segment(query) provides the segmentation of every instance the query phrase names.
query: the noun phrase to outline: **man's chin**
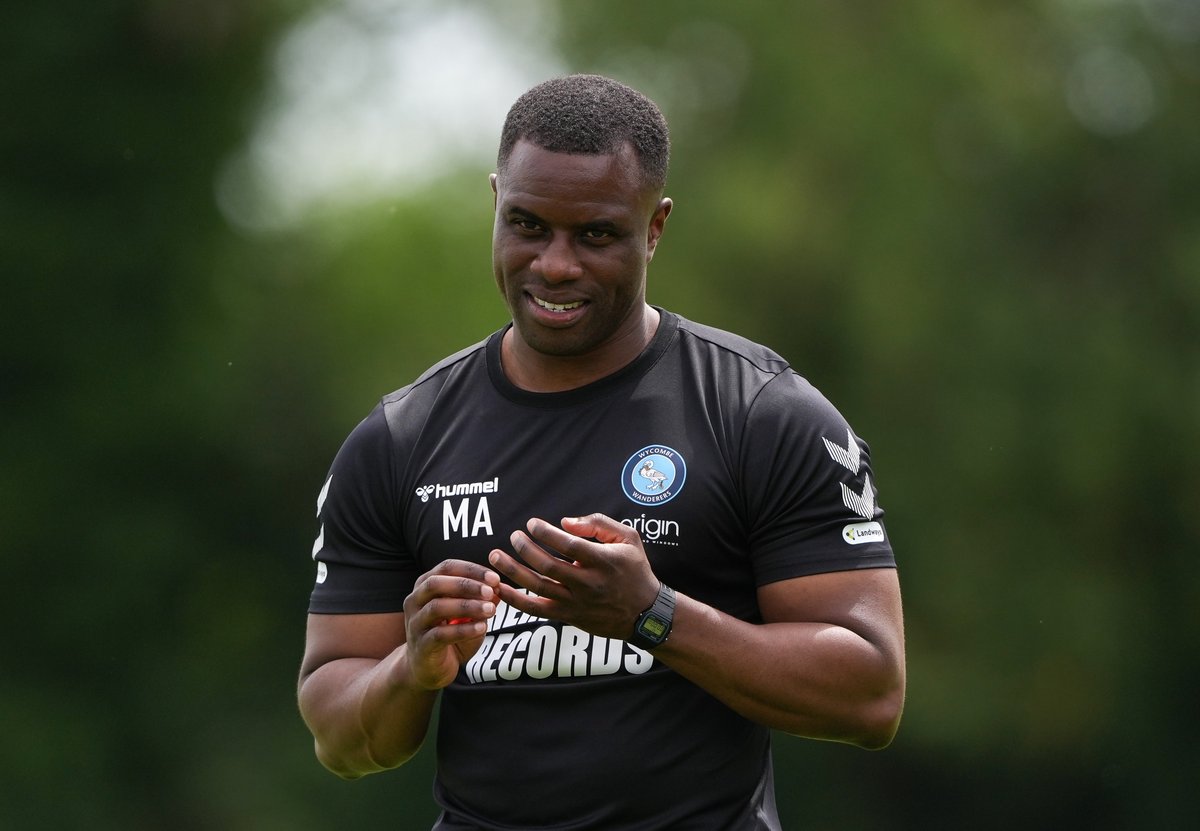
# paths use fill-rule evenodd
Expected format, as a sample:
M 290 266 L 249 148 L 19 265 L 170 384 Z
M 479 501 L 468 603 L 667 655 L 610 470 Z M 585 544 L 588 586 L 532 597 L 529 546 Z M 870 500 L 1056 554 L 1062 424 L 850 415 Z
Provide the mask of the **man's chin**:
M 586 354 L 589 350 L 589 345 L 579 337 L 577 333 L 560 330 L 547 330 L 543 327 L 531 327 L 523 328 L 518 323 L 515 327 L 517 335 L 528 349 L 545 356 L 557 358 L 571 358 Z

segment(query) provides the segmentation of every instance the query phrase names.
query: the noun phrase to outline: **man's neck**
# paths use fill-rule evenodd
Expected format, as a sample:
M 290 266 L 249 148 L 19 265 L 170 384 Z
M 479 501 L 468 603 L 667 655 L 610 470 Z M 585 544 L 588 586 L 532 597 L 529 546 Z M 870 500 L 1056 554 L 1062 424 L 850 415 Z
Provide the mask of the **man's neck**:
M 501 347 L 501 365 L 505 375 L 515 386 L 528 391 L 544 393 L 561 392 L 582 387 L 615 373 L 636 359 L 652 341 L 660 322 L 659 311 L 647 305 L 643 309 L 640 323 L 623 336 L 586 355 L 572 356 L 557 356 L 540 353 L 523 342 L 513 326 L 504 335 Z

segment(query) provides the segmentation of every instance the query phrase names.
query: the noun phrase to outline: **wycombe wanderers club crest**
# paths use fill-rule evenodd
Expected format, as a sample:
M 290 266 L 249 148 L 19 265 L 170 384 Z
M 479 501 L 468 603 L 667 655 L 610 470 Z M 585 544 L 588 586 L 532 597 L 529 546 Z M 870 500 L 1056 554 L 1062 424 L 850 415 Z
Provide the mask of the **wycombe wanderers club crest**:
M 681 455 L 671 448 L 661 445 L 650 445 L 634 453 L 625 464 L 622 474 L 622 487 L 627 497 L 638 504 L 647 505 L 663 504 L 678 495 L 686 480 L 686 465 Z

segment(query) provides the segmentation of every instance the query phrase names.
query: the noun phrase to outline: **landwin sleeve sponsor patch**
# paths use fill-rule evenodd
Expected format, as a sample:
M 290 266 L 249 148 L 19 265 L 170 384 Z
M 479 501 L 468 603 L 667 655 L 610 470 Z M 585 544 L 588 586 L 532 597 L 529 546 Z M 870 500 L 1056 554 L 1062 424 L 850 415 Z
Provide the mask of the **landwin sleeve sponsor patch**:
M 849 545 L 859 545 L 872 542 L 882 542 L 886 539 L 883 527 L 880 522 L 872 521 L 873 522 L 858 523 L 846 525 L 842 531 L 843 538 Z

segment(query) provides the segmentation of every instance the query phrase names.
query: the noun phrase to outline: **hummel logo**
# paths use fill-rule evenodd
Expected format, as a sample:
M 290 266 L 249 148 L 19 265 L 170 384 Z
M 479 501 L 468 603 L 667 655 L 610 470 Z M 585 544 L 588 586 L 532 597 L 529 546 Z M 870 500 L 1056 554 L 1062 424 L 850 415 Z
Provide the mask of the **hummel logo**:
M 841 486 L 844 504 L 848 508 L 864 518 L 869 520 L 873 519 L 875 510 L 874 494 L 869 475 L 865 478 L 862 494 L 857 494 L 843 482 Z
M 852 472 L 857 475 L 861 467 L 861 452 L 851 430 L 847 428 L 847 446 L 844 448 L 822 436 L 822 439 L 832 459 Z
M 446 499 L 451 497 L 498 493 L 500 489 L 498 476 L 488 481 L 480 481 L 465 483 L 425 485 L 417 487 L 414 492 L 420 498 L 423 503 L 427 503 L 431 497 L 438 499 Z

